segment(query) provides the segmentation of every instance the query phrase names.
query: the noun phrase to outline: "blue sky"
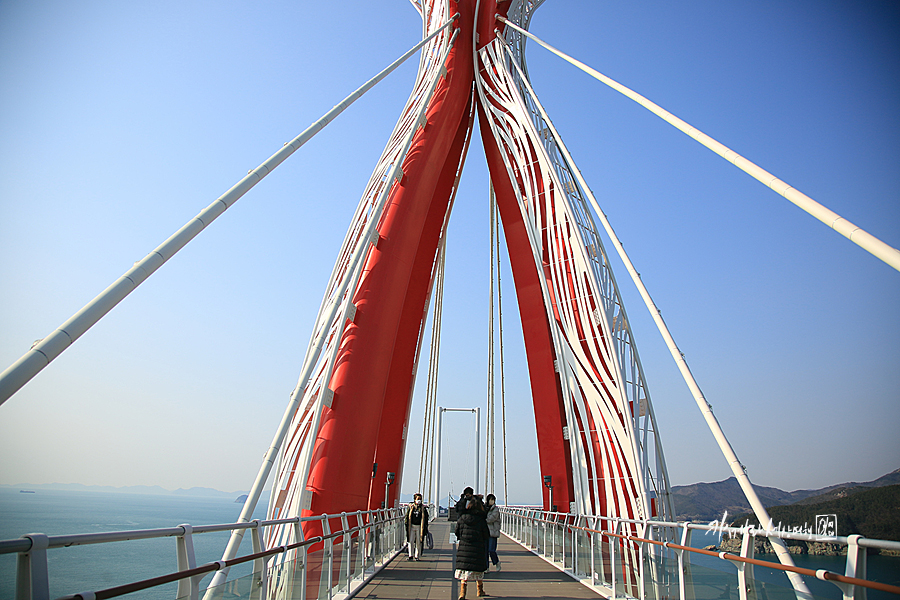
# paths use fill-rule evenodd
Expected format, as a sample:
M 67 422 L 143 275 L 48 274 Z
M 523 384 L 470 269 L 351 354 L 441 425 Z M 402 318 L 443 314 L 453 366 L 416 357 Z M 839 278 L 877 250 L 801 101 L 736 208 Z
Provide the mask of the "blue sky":
M 409 3 L 0 2 L 0 292 L 0 363 L 4 369 L 263 160 L 419 39 L 420 19 Z M 753 482 L 792 490 L 874 478 L 900 467 L 899 274 L 630 101 L 532 44 L 527 53 L 534 86 L 646 283 Z M 109 485 L 207 486 L 231 491 L 249 487 L 294 386 L 322 292 L 354 208 L 414 82 L 415 64 L 410 62 L 377 87 L 255 188 L 0 409 L 0 484 L 68 482 Z M 900 19 L 890 3 L 786 2 L 581 2 L 550 0 L 535 15 L 532 32 L 654 101 L 891 245 L 900 248 Z M 487 173 L 476 134 L 450 225 L 439 405 L 465 407 L 485 404 L 488 300 Z M 673 485 L 724 479 L 731 474 L 619 260 L 612 257 L 654 401 Z M 510 501 L 531 502 L 539 498 L 539 474 L 524 355 L 508 267 L 504 281 Z M 449 417 L 444 487 L 461 488 L 472 469 L 471 417 Z M 425 383 L 419 377 L 403 491 L 415 488 Z

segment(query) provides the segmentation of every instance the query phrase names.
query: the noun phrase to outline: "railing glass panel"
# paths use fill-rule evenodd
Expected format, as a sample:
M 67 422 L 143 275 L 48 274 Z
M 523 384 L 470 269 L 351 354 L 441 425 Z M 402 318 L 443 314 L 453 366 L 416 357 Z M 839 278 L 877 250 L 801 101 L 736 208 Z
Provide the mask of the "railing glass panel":
M 361 531 L 352 535 L 350 542 L 350 554 L 353 558 L 352 579 L 363 579 L 365 572 L 365 531 Z
M 589 533 L 579 530 L 575 530 L 575 546 L 577 559 L 574 566 L 574 571 L 577 577 L 582 578 L 588 578 L 591 576 L 590 569 L 590 558 L 591 554 L 590 547 L 591 542 Z
M 558 524 L 554 525 L 553 550 L 553 557 L 555 562 L 563 563 L 565 551 L 564 545 L 566 533 L 565 526 Z
M 643 591 L 645 600 L 660 600 L 679 597 L 678 572 L 677 561 L 668 553 L 649 544 L 644 547 L 642 562 L 643 572 Z

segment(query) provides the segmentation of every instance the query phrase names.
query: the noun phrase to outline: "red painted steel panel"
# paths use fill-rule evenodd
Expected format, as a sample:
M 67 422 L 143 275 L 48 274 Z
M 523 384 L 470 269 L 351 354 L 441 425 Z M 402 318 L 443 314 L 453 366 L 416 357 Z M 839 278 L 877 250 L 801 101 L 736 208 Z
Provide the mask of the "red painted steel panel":
M 447 75 L 443 77 L 429 106 L 427 127 L 418 131 L 403 166 L 404 178 L 393 188 L 378 230 L 381 237 L 377 247 L 370 252 L 354 300 L 357 307 L 355 321 L 346 328 L 330 386 L 335 393 L 331 409 L 325 407 L 316 441 L 307 487 L 313 491 L 310 509 L 302 515 L 353 511 L 379 505 L 384 496 L 384 476 L 389 470 L 398 474 L 391 491 L 399 490 L 403 444 L 395 444 L 408 414 L 416 344 L 441 224 L 449 199 L 446 170 L 459 164 L 461 147 L 458 142 L 460 128 L 468 119 L 467 109 L 473 80 L 471 41 L 475 0 L 451 2 L 461 14 L 455 25 L 461 31 L 447 61 Z M 377 476 L 372 478 L 372 467 L 376 459 L 379 464 Z
M 483 133 L 482 138 L 494 188 L 511 262 L 527 354 L 538 442 L 538 449 L 542 476 L 550 475 L 552 479 L 554 504 L 566 511 L 574 497 L 569 444 L 563 438 L 563 428 L 566 424 L 565 411 L 557 373 L 554 368 L 554 350 L 540 280 L 545 275 L 538 271 L 518 202 L 499 149 L 492 135 Z M 482 132 L 491 132 L 483 109 L 479 105 L 479 119 Z M 549 489 L 543 487 L 543 506 L 549 510 Z

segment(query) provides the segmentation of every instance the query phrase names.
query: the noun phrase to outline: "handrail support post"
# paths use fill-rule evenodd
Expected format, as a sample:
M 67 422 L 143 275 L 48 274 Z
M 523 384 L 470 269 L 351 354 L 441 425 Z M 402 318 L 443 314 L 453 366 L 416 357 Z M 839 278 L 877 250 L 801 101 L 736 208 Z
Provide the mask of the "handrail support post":
M 736 564 L 738 571 L 737 570 L 739 594 L 740 600 L 755 600 L 756 596 L 755 592 L 754 571 L 754 564 L 741 562 Z M 754 559 L 755 554 L 755 538 L 748 526 L 744 531 L 742 540 L 740 556 L 746 558 Z M 755 593 L 750 594 L 751 590 Z
M 48 535 L 33 533 L 21 537 L 31 539 L 32 545 L 28 551 L 18 554 L 17 561 L 16 600 L 49 600 L 50 596 L 49 589 L 49 578 L 47 556 L 47 550 L 49 546 L 49 539 Z
M 866 579 L 867 565 L 867 561 L 866 548 L 859 545 L 859 541 L 863 536 L 856 534 L 848 536 L 847 554 L 845 572 L 845 576 L 863 579 Z M 860 586 L 852 585 L 841 586 L 843 596 L 843 600 L 866 600 L 866 589 Z
M 254 577 L 252 583 L 253 587 L 250 592 L 250 598 L 261 600 L 267 597 L 267 592 L 268 574 L 267 565 L 268 559 L 264 558 L 254 560 Z M 251 535 L 253 553 L 263 552 L 264 548 L 264 544 L 259 519 L 254 519 Z
M 687 584 L 689 569 L 689 558 L 681 548 L 676 550 L 678 559 L 679 577 L 679 594 L 680 600 L 687 600 Z M 680 543 L 681 546 L 689 546 L 691 538 L 690 522 L 684 522 Z
M 193 527 L 189 524 L 181 524 L 180 527 L 184 529 L 184 533 L 176 538 L 176 548 L 177 570 L 182 571 L 192 569 L 196 567 L 196 560 L 193 542 Z M 184 598 L 188 597 L 192 600 L 198 600 L 199 592 L 199 581 L 194 578 L 186 578 L 178 581 L 176 596 L 178 598 Z

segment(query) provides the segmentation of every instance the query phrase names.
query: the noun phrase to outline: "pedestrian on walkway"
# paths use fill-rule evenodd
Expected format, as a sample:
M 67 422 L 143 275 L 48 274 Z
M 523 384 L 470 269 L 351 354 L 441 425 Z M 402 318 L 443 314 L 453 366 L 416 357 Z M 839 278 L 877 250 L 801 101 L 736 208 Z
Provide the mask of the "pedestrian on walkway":
M 497 545 L 500 534 L 500 521 L 501 517 L 499 508 L 496 504 L 496 499 L 494 494 L 488 494 L 486 498 L 487 503 L 485 519 L 489 530 L 489 537 L 487 541 L 486 550 L 488 561 L 492 562 L 497 572 L 501 571 L 501 566 L 497 552 Z
M 474 494 L 474 491 L 472 487 L 466 487 L 463 491 L 459 498 L 454 507 L 456 519 L 460 515 L 466 512 L 466 508 L 467 504 Z
M 422 550 L 423 542 L 428 533 L 428 520 L 429 518 L 427 509 L 423 504 L 423 496 L 419 493 L 415 493 L 413 502 L 408 505 L 405 520 L 408 544 L 408 561 L 419 561 Z
M 479 496 L 472 496 L 468 501 L 464 512 L 457 521 L 455 532 L 458 539 L 455 576 L 460 582 L 459 600 L 466 598 L 466 588 L 469 581 L 476 581 L 478 597 L 486 596 L 483 586 L 483 576 L 487 568 L 487 556 L 485 550 L 490 533 L 485 518 L 485 511 L 483 503 Z

